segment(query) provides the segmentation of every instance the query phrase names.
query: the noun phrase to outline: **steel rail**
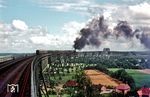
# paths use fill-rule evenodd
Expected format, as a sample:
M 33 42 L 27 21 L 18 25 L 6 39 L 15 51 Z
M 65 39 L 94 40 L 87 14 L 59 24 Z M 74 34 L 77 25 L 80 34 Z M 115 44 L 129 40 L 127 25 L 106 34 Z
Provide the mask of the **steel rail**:
M 13 96 L 12 93 L 8 92 L 7 94 L 6 90 L 7 90 L 6 88 L 8 83 L 12 83 L 15 84 L 19 83 L 20 79 L 21 81 L 21 78 L 23 78 L 23 81 L 21 83 L 26 82 L 23 84 L 27 85 L 27 81 L 29 81 L 30 71 L 32 61 L 34 57 L 34 56 L 31 57 L 30 55 L 30 57 L 18 59 L 16 62 L 16 60 L 11 63 L 11 61 L 9 65 L 3 67 L 2 65 L 2 69 L 3 68 L 0 72 L 0 95 L 2 95 L 2 97 L 22 97 L 20 96 Z M 25 87 L 23 87 L 19 89 L 22 91 L 25 92 Z M 4 72 L 1 71 L 3 70 L 6 69 L 6 71 Z M 22 77 L 23 75 L 25 77 Z M 22 92 L 18 92 L 20 93 Z M 18 94 L 20 95 L 22 94 Z M 29 79 L 26 79 L 27 78 Z

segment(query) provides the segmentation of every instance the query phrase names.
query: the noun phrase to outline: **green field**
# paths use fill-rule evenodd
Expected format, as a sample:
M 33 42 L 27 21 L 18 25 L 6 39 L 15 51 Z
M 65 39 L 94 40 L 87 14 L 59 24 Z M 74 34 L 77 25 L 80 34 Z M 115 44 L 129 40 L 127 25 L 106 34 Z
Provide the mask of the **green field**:
M 65 73 L 65 76 L 64 76 L 61 74 L 62 79 L 60 81 L 59 76 L 60 75 L 56 75 L 55 78 L 54 80 L 54 77 L 49 77 L 52 79 L 56 82 L 62 84 L 66 83 L 69 79 L 70 80 L 75 79 L 72 77 L 74 77 L 76 73 L 75 72 L 71 72 L 69 73 Z
M 150 74 L 148 74 L 142 73 L 138 71 L 135 69 L 126 69 L 126 72 L 132 76 L 135 81 L 137 87 L 142 87 L 144 85 L 150 86 Z M 108 70 L 115 72 L 115 71 L 119 69 L 120 68 L 109 68 Z
M 63 85 L 69 80 L 74 80 L 75 78 L 76 71 L 71 71 L 70 69 L 70 73 L 65 72 L 64 74 L 66 75 L 61 74 L 63 73 L 62 72 L 59 74 L 55 74 L 55 79 L 54 76 L 50 76 L 51 81 L 52 80 L 59 85 Z M 65 93 L 66 94 L 62 94 L 61 97 L 70 97 L 70 95 Z M 51 97 L 59 97 L 56 95 L 48 95 Z M 61 79 L 58 78 L 61 76 Z M 42 96 L 44 97 L 44 95 Z

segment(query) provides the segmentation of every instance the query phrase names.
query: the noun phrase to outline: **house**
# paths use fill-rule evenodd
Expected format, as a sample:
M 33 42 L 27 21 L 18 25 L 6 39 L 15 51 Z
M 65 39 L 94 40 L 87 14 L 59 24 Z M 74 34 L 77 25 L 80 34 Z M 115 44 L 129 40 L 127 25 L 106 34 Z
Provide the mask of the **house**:
M 146 87 L 144 87 L 139 90 L 137 92 L 139 96 L 140 97 L 150 97 L 150 88 Z
M 120 85 L 116 87 L 116 92 L 123 92 L 121 93 L 126 94 L 129 90 L 130 92 L 130 86 L 127 84 L 120 84 Z
M 68 80 L 64 85 L 64 87 L 74 87 L 78 86 L 78 83 L 76 81 L 72 80 Z
M 105 94 L 113 92 L 113 89 L 108 89 L 107 87 L 103 86 L 101 88 L 101 93 L 99 94 Z

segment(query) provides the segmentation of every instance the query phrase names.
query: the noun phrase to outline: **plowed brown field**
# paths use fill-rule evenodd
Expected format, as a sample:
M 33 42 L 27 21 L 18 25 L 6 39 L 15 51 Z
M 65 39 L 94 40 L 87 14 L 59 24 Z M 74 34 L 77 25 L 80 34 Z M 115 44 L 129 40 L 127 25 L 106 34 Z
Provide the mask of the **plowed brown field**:
M 120 84 L 122 84 L 122 82 L 117 80 L 117 79 L 112 78 L 106 74 L 97 70 L 86 70 L 84 71 L 85 73 L 90 79 L 92 83 L 92 84 L 97 85 L 101 84 L 102 85 L 107 86 L 111 86 L 115 87 L 119 85 Z

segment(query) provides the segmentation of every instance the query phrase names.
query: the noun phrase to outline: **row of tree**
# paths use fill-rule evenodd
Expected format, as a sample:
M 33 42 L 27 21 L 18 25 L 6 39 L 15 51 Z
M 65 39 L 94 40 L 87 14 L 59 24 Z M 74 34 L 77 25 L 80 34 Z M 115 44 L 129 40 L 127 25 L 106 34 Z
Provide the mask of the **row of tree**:
M 133 77 L 129 75 L 125 70 L 126 69 L 122 69 L 118 70 L 112 73 L 111 74 L 110 76 L 119 80 L 123 82 L 124 83 L 128 84 L 132 89 L 135 89 L 135 82 L 133 78 L 131 78 Z
M 133 69 L 140 69 L 144 67 L 142 66 L 146 64 L 146 62 L 144 61 L 139 61 L 143 59 L 138 59 L 140 60 L 133 58 L 111 58 L 109 59 L 104 59 L 99 63 L 102 64 L 109 68 L 118 68 Z

